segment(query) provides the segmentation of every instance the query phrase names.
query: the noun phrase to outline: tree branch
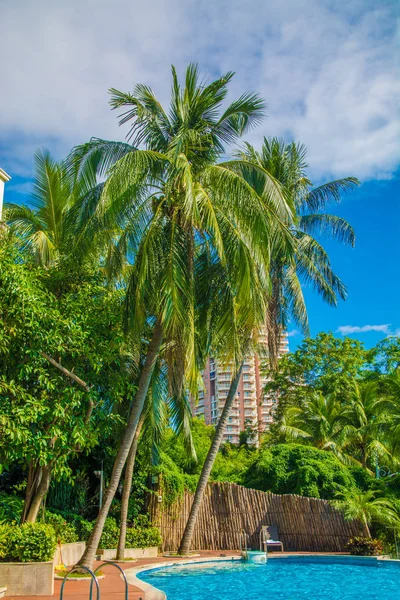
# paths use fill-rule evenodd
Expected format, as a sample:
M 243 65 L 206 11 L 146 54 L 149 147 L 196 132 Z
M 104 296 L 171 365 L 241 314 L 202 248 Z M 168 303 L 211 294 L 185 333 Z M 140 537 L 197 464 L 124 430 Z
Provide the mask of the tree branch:
M 54 359 L 45 353 L 41 351 L 41 355 L 51 364 L 59 370 L 65 375 L 80 385 L 86 392 L 90 392 L 91 388 L 81 379 L 76 375 L 64 367 L 58 362 Z

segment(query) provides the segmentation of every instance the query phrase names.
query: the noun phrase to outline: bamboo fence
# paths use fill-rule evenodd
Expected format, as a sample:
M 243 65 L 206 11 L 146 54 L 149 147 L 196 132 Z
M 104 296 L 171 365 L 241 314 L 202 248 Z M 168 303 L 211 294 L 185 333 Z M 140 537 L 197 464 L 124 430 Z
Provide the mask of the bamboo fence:
M 192 549 L 201 550 L 232 550 L 240 548 L 240 536 L 242 531 L 246 531 L 249 548 L 259 549 L 259 535 L 262 525 L 277 525 L 280 540 L 287 551 L 334 552 L 342 552 L 350 537 L 358 535 L 365 535 L 364 527 L 357 521 L 346 521 L 341 513 L 333 508 L 328 501 L 294 495 L 277 495 L 247 488 L 232 483 L 215 483 L 208 486 L 203 501 L 193 538 Z M 151 503 L 152 523 L 160 528 L 164 551 L 176 551 L 180 542 L 193 500 L 193 495 L 186 491 L 184 496 L 173 505 L 167 508 L 156 502 Z

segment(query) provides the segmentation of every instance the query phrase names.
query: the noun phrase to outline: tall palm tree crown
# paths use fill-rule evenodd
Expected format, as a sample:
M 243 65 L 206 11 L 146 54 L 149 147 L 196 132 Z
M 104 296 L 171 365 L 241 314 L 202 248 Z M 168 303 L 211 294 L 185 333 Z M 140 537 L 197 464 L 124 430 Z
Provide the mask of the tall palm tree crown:
M 67 216 L 74 200 L 74 189 L 66 175 L 65 169 L 62 163 L 55 162 L 47 151 L 35 153 L 34 162 L 35 173 L 33 185 L 33 191 L 30 206 L 20 205 L 10 203 L 5 205 L 6 213 L 6 221 L 20 238 L 24 246 L 31 252 L 38 263 L 45 266 L 49 266 L 57 260 L 62 249 L 66 245 L 69 234 Z
M 154 315 L 162 322 L 164 335 L 172 340 L 173 354 L 177 366 L 186 363 L 189 383 L 192 392 L 197 393 L 197 371 L 190 362 L 195 356 L 195 309 L 196 301 L 195 274 L 199 264 L 204 265 L 204 252 L 210 261 L 221 265 L 234 301 L 238 327 L 252 328 L 264 319 L 266 308 L 266 291 L 269 285 L 269 260 L 272 241 L 287 252 L 293 241 L 287 226 L 293 218 L 292 209 L 280 187 L 261 166 L 247 165 L 250 170 L 256 169 L 263 182 L 263 200 L 237 171 L 239 163 L 245 165 L 245 160 L 220 162 L 226 145 L 237 141 L 239 137 L 260 121 L 264 113 L 264 103 L 255 93 L 245 93 L 222 112 L 221 106 L 234 73 L 229 73 L 208 85 L 199 79 L 197 67 L 191 64 L 186 71 L 185 84 L 181 89 L 174 67 L 170 110 L 164 110 L 154 94 L 147 86 L 137 84 L 132 95 L 111 89 L 111 105 L 113 109 L 124 108 L 119 124 L 131 123 L 128 135 L 131 145 L 95 140 L 75 150 L 70 161 L 78 164 L 77 173 L 108 170 L 108 177 L 100 200 L 86 226 L 109 231 L 108 264 L 112 276 L 119 276 L 126 262 L 130 262 L 126 305 L 130 325 L 139 333 L 149 315 Z M 177 384 L 182 386 L 183 372 L 177 375 Z
M 353 246 L 355 241 L 354 231 L 347 221 L 340 217 L 326 213 L 327 206 L 333 202 L 339 202 L 342 194 L 358 185 L 358 179 L 350 177 L 330 182 L 314 188 L 307 176 L 306 148 L 302 144 L 288 143 L 277 138 L 264 138 L 261 151 L 257 151 L 249 144 L 237 155 L 241 158 L 261 167 L 272 175 L 285 188 L 287 195 L 294 207 L 294 217 L 291 223 L 291 231 L 297 242 L 295 252 L 290 256 L 281 253 L 281 246 L 272 249 L 271 264 L 272 295 L 269 301 L 267 323 L 269 339 L 269 350 L 272 366 L 276 363 L 281 332 L 286 330 L 290 319 L 298 326 L 303 333 L 308 334 L 308 318 L 301 283 L 311 284 L 324 300 L 332 305 L 336 305 L 339 298 L 346 298 L 346 287 L 333 271 L 327 253 L 314 236 L 328 236 Z M 261 196 L 263 184 L 257 172 L 246 169 L 244 176 L 249 183 Z

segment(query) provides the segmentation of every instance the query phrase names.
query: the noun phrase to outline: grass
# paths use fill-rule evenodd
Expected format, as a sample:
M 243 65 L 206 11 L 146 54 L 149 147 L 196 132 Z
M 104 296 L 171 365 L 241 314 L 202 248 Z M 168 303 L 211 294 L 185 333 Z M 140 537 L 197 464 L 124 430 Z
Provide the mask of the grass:
M 91 577 L 88 572 L 82 571 L 83 572 L 76 571 L 69 576 L 68 579 L 91 579 Z M 70 569 L 67 568 L 59 569 L 56 568 L 54 572 L 56 573 L 54 574 L 60 577 L 64 577 L 67 574 Z M 96 574 L 97 577 L 105 575 L 104 574 L 104 572 L 100 571 L 99 570 Z

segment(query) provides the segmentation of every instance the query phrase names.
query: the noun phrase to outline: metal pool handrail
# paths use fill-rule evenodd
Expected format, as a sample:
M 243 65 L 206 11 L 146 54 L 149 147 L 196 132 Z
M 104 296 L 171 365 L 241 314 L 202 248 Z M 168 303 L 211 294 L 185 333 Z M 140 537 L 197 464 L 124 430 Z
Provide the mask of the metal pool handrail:
M 96 585 L 96 589 L 97 593 L 96 600 L 100 600 L 100 590 L 98 580 L 94 572 L 87 567 L 78 565 L 74 565 L 66 574 L 62 582 L 60 592 L 60 600 L 64 599 L 63 598 L 64 588 L 69 575 L 78 570 L 83 570 L 90 574 L 91 578 L 91 582 L 89 596 L 89 600 L 92 600 L 92 596 L 93 580 Z
M 259 538 L 260 544 L 260 551 L 266 550 L 265 551 L 266 557 L 266 561 L 268 557 L 268 552 L 267 535 L 266 537 L 267 531 L 267 526 L 263 525 L 260 530 Z M 263 547 L 262 547 L 264 544 L 264 550 Z
M 121 573 L 123 577 L 125 585 L 125 600 L 128 600 L 129 594 L 129 588 L 127 579 L 124 570 L 114 561 L 103 560 L 96 568 L 94 572 L 95 578 L 97 572 L 100 568 L 101 567 L 105 565 L 105 564 L 112 565 L 118 569 Z M 91 580 L 90 589 L 90 600 L 91 600 L 92 594 L 93 579 Z M 97 577 L 96 580 L 97 582 Z
M 247 545 L 247 533 L 242 529 L 240 533 L 240 550 L 243 554 L 243 551 L 246 559 L 247 557 L 248 550 Z M 242 543 L 243 541 L 244 539 L 244 544 Z

